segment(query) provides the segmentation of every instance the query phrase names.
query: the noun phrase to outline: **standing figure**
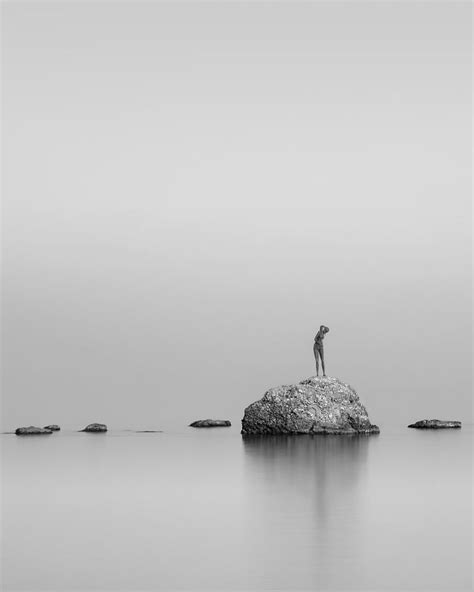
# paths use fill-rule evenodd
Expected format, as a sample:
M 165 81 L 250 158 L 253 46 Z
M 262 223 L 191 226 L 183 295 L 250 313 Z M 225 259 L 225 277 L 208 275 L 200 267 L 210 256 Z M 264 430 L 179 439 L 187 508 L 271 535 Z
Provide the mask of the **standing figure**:
M 319 330 L 315 337 L 313 350 L 315 358 L 316 364 L 316 372 L 319 377 L 319 357 L 321 360 L 322 369 L 323 373 L 323 376 L 326 376 L 325 370 L 324 353 L 323 341 L 325 334 L 329 332 L 329 328 L 323 325 L 321 325 Z

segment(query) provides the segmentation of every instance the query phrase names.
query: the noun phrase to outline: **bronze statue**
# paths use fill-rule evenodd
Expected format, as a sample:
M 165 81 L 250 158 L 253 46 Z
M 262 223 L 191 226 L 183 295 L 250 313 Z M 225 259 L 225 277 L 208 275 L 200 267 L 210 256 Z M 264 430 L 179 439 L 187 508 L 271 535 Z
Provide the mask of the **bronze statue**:
M 321 362 L 323 374 L 323 376 L 326 376 L 325 370 L 324 353 L 323 341 L 325 334 L 329 332 L 329 328 L 323 325 L 321 325 L 319 330 L 315 337 L 313 350 L 315 358 L 316 364 L 316 372 L 319 377 L 319 358 L 321 358 Z

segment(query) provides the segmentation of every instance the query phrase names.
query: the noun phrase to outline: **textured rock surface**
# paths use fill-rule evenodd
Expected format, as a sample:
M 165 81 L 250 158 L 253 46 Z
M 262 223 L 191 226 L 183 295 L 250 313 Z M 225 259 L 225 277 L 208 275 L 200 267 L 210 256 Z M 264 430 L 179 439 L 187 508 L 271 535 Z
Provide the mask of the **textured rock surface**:
M 34 426 L 30 426 L 26 427 L 21 427 L 16 429 L 15 434 L 18 435 L 34 435 L 51 434 L 52 432 L 51 430 Z
M 107 432 L 107 426 L 104 424 L 97 423 L 93 423 L 88 425 L 82 430 L 80 431 L 87 432 L 95 432 L 93 433 L 102 432 Z
M 242 434 L 359 434 L 379 433 L 379 428 L 371 423 L 366 410 L 354 389 L 347 384 L 334 377 L 312 377 L 294 385 L 276 387 L 267 391 L 261 399 L 246 408 L 242 422 Z
M 202 428 L 206 427 L 226 427 L 231 426 L 231 422 L 228 420 L 204 419 L 206 420 L 197 420 L 190 424 L 190 427 Z
M 409 428 L 428 429 L 436 429 L 457 428 L 461 428 L 461 421 L 450 421 L 434 419 L 425 419 L 416 422 L 408 426 Z
M 60 426 L 55 424 L 50 424 L 52 425 L 44 426 L 44 430 L 45 429 L 53 431 L 58 431 L 60 430 Z

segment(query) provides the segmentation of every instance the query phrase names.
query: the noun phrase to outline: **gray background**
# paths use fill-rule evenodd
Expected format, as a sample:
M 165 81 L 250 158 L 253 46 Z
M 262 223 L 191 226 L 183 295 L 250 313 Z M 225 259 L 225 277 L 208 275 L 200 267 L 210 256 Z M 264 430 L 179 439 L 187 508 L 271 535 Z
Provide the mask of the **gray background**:
M 245 406 L 273 385 L 297 381 L 313 374 L 312 340 L 321 322 L 331 327 L 325 342 L 328 373 L 355 385 L 374 423 L 405 422 L 428 417 L 471 419 L 470 2 L 291 2 L 3 3 L 4 85 L 3 428 L 54 422 L 73 427 L 97 420 L 118 427 L 164 427 L 208 416 L 239 419 Z

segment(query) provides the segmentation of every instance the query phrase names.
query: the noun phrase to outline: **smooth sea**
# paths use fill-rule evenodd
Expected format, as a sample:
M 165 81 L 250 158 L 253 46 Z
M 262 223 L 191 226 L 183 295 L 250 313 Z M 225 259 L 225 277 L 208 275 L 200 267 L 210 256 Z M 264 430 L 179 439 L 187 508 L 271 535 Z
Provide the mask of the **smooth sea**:
M 242 438 L 237 421 L 231 428 L 197 429 L 183 427 L 150 434 L 114 429 L 105 434 L 90 434 L 67 430 L 47 436 L 19 437 L 12 434 L 2 434 L 2 575 L 4 591 L 146 591 L 154 590 L 257 591 L 262 590 L 465 591 L 472 590 L 473 484 L 472 449 L 473 425 L 464 424 L 461 430 L 420 431 L 401 426 L 381 426 L 380 436 L 286 436 Z

